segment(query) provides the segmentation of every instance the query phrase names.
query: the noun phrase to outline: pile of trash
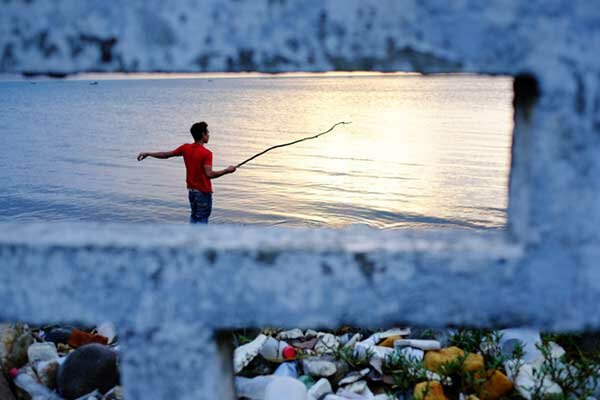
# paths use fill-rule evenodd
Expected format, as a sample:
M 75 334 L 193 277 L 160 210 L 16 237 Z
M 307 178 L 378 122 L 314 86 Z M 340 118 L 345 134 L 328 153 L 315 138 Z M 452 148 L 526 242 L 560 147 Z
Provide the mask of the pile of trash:
M 20 324 L 0 324 L 0 400 L 26 400 L 31 399 L 58 400 L 62 399 L 99 400 L 122 400 L 122 390 L 119 384 L 118 354 L 119 350 L 114 328 L 109 322 L 90 329 L 62 326 L 51 326 L 40 328 L 34 328 Z
M 412 330 L 408 328 L 395 328 L 384 331 L 363 330 L 346 327 L 333 331 L 263 329 L 259 331 L 233 333 L 235 350 L 233 360 L 235 389 L 239 399 L 260 400 L 382 400 L 386 399 L 419 400 L 488 400 L 519 399 L 532 400 L 550 397 L 566 399 L 600 399 L 600 352 L 595 362 L 582 358 L 579 347 L 568 351 L 576 355 L 575 362 L 560 345 L 533 329 L 477 330 Z M 37 328 L 16 324 L 0 324 L 0 400 L 123 400 L 119 377 L 119 347 L 113 326 L 107 323 L 92 328 L 53 326 Z
M 437 400 L 455 399 L 459 400 L 497 400 L 503 398 L 523 398 L 528 400 L 562 394 L 562 388 L 542 373 L 549 359 L 559 362 L 565 351 L 555 342 L 543 347 L 539 331 L 531 329 L 507 329 L 500 331 L 489 331 L 484 335 L 474 330 L 413 331 L 409 328 L 397 328 L 376 332 L 346 328 L 334 333 L 295 329 L 283 331 L 263 330 L 252 339 L 239 333 L 233 335 L 238 344 L 234 352 L 234 383 L 238 398 L 254 400 L 369 400 L 402 399 Z M 569 393 L 562 398 L 571 398 Z

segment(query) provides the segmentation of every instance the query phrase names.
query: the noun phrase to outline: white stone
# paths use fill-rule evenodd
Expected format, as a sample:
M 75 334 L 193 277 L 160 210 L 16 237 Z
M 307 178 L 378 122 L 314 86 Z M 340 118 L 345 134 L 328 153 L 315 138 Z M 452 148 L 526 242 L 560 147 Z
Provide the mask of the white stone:
M 365 376 L 369 374 L 370 371 L 368 367 L 359 371 L 354 371 L 345 376 L 345 377 L 338 382 L 339 387 L 340 386 L 353 383 L 361 379 Z
M 363 380 L 359 380 L 348 385 L 344 386 L 344 390 L 345 390 L 356 393 L 360 393 L 364 391 L 367 387 L 367 383 Z
M 295 328 L 290 330 L 280 332 L 277 336 L 278 339 L 283 340 L 293 340 L 303 338 L 304 336 L 303 332 L 299 328 Z
M 328 377 L 334 375 L 337 371 L 337 367 L 335 363 L 331 361 L 317 358 L 307 358 L 302 361 L 304 373 L 310 375 L 320 377 Z
M 317 354 L 323 354 L 334 353 L 338 348 L 340 344 L 337 337 L 335 335 L 328 333 L 324 333 L 320 332 L 317 336 L 318 340 L 314 348 Z
M 325 378 L 321 378 L 308 390 L 308 394 L 314 398 L 317 399 L 321 398 L 324 395 L 328 393 L 333 393 L 332 388 L 329 380 Z

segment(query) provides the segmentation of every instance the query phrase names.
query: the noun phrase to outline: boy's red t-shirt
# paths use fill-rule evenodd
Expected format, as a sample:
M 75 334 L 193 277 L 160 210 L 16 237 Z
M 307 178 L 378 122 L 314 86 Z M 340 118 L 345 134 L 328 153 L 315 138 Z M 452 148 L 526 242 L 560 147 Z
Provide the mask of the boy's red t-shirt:
M 212 193 L 212 186 L 211 181 L 205 173 L 204 166 L 207 165 L 212 166 L 212 152 L 200 144 L 195 143 L 191 144 L 183 144 L 173 151 L 173 154 L 177 156 L 183 156 L 186 169 L 186 181 L 188 189 L 194 189 L 206 193 Z

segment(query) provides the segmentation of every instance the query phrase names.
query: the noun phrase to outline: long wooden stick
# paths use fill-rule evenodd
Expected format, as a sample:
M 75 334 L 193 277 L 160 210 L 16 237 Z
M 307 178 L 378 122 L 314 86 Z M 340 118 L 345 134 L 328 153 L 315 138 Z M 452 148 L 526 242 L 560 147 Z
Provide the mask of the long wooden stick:
M 304 138 L 298 140 L 283 144 L 273 146 L 257 154 L 236 165 L 236 168 L 238 168 L 250 161 L 262 155 L 271 150 L 282 147 L 288 146 L 307 140 L 318 138 L 318 137 L 330 132 L 339 125 L 345 124 L 349 124 L 352 122 L 339 122 L 334 124 L 331 128 L 325 131 L 313 136 Z

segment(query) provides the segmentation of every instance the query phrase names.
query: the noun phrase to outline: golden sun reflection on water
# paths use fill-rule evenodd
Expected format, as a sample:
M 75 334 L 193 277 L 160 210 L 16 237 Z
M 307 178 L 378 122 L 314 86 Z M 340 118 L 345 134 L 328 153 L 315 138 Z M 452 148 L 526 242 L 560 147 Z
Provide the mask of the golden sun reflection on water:
M 240 181 L 269 182 L 272 186 L 260 194 L 271 215 L 338 227 L 354 223 L 361 223 L 384 228 L 444 224 L 471 227 L 498 227 L 503 226 L 506 201 L 511 125 L 510 78 L 459 77 L 404 77 L 390 82 L 365 79 L 354 85 L 326 80 L 304 92 L 285 99 L 284 111 L 273 115 L 286 114 L 294 126 L 312 128 L 312 134 L 328 129 L 334 122 L 351 121 L 352 125 L 344 125 L 317 139 L 267 153 L 252 166 L 241 168 L 237 177 Z M 307 130 L 304 134 L 285 132 L 263 136 L 264 147 L 310 135 Z M 279 126 L 293 125 L 288 120 Z

